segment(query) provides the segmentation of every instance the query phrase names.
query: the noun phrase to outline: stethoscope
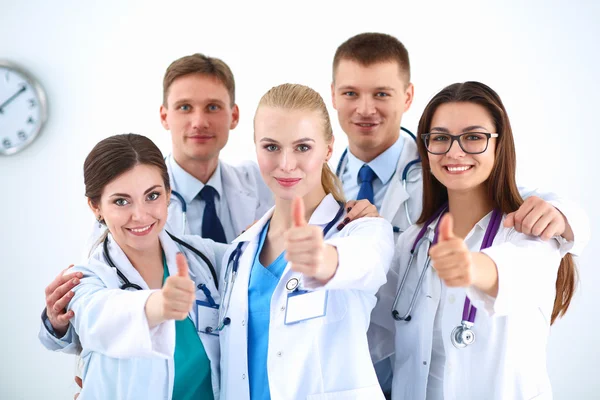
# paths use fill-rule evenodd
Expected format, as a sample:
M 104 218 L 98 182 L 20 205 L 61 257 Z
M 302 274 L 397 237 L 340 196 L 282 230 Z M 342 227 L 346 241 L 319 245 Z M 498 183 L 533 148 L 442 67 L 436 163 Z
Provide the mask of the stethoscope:
M 123 290 L 131 289 L 138 290 L 144 290 L 141 286 L 131 282 L 128 279 L 119 269 L 111 258 L 108 248 L 109 240 L 107 236 L 103 242 L 103 255 L 110 267 L 114 268 L 117 274 L 123 283 L 119 288 Z M 208 258 L 202 252 L 186 242 L 176 237 L 170 233 L 166 232 L 172 240 L 191 251 L 202 259 L 208 267 L 210 271 L 217 289 L 218 291 L 218 277 L 214 266 Z M 205 286 L 201 284 L 199 288 L 204 290 Z
M 239 266 L 239 260 L 243 252 L 242 247 L 246 242 L 240 242 L 229 256 L 224 278 L 225 284 L 222 298 L 224 299 L 219 310 L 219 324 L 217 328 L 218 332 L 222 330 L 231 323 L 231 319 L 227 315 L 229 310 L 230 302 Z M 323 236 L 325 237 L 330 230 L 336 223 L 344 213 L 344 204 L 338 202 L 340 207 L 334 218 L 327 224 L 323 230 Z M 286 284 L 286 289 L 291 292 L 298 289 L 300 285 L 298 278 L 291 278 Z
M 187 205 L 185 200 L 182 195 L 175 190 L 171 188 L 171 198 L 175 197 L 181 205 L 182 225 L 181 235 L 186 235 L 187 219 Z M 174 181 L 170 168 L 169 170 L 169 179 L 172 185 Z M 168 164 L 166 156 L 163 161 Z
M 409 174 L 412 166 L 421 162 L 420 157 L 419 157 L 406 164 L 402 172 L 401 177 L 402 184 L 404 189 L 407 190 L 407 183 Z M 342 179 L 342 174 L 346 164 L 348 152 L 348 147 L 343 152 L 338 163 L 336 170 L 336 174 L 338 178 Z M 409 210 L 408 201 L 405 201 L 404 204 L 405 214 L 409 225 L 412 225 L 413 223 L 411 219 Z M 416 143 L 417 141 L 416 136 L 409 130 L 407 128 L 401 127 L 401 131 L 406 132 Z M 398 226 L 393 226 L 394 233 L 400 233 L 401 231 Z
M 171 196 L 176 198 L 181 205 L 182 225 L 182 229 L 181 234 L 185 234 L 186 233 L 187 221 L 187 205 L 182 195 L 176 191 L 175 190 L 171 190 Z
M 407 268 L 403 276 L 392 306 L 392 317 L 397 321 L 404 321 L 409 322 L 412 318 L 411 314 L 420 292 L 425 275 L 431 263 L 431 258 L 427 256 L 425 264 L 419 276 L 415 292 L 412 297 L 408 309 L 402 317 L 397 309 L 397 305 L 411 268 L 420 248 L 424 243 L 428 243 L 427 250 L 427 255 L 432 244 L 436 244 L 438 239 L 438 228 L 439 220 L 435 227 L 435 233 L 433 241 L 425 235 L 430 224 L 446 212 L 448 211 L 448 206 L 444 205 L 426 221 L 416 238 L 410 250 L 410 256 Z M 457 348 L 463 348 L 473 343 L 475 339 L 475 335 L 472 329 L 474 325 L 477 309 L 471 303 L 470 299 L 466 295 L 464 303 L 461 324 L 451 331 L 451 342 Z M 480 251 L 491 246 L 499 228 L 502 218 L 502 212 L 498 209 L 494 209 L 490 221 L 484 235 Z

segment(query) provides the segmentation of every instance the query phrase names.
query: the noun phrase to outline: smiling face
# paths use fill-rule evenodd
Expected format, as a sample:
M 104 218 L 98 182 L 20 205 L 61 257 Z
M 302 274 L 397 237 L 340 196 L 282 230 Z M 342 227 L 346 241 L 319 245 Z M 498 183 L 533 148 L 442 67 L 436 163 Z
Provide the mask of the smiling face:
M 265 106 L 260 106 L 255 117 L 255 140 L 258 163 L 263 179 L 277 198 L 291 201 L 295 196 L 322 198 L 325 194 L 322 184 L 322 172 L 324 165 L 331 157 L 333 146 L 333 138 L 330 143 L 326 143 L 322 117 L 318 111 L 294 110 Z
M 345 59 L 340 61 L 335 71 L 334 81 L 331 88 L 333 105 L 337 112 L 340 125 L 348 137 L 351 152 L 364 161 L 369 161 L 390 147 L 398 138 L 403 114 L 408 110 L 411 105 L 414 91 L 413 86 L 401 72 L 399 65 L 396 61 L 380 62 L 365 66 L 357 62 Z
M 471 190 L 484 184 L 489 177 L 494 165 L 496 144 L 496 138 L 491 138 L 486 151 L 480 154 L 468 154 L 460 146 L 456 140 L 446 154 L 438 155 L 427 153 L 432 173 L 438 181 L 444 185 L 449 191 L 462 191 Z M 452 102 L 440 105 L 434 113 L 431 123 L 430 133 L 448 133 L 452 135 L 457 135 L 468 132 L 495 133 L 495 126 L 489 113 L 483 106 L 468 102 Z M 474 135 L 465 140 L 474 140 L 478 137 Z
M 102 192 L 99 203 L 95 204 L 88 198 L 88 203 L 97 218 L 102 217 L 114 239 L 123 250 L 131 249 L 139 252 L 152 248 L 158 242 L 158 234 L 162 231 L 167 219 L 167 211 L 169 196 L 164 184 L 160 169 L 151 165 L 139 164 L 106 184 Z
M 166 129 L 171 131 L 174 157 L 179 164 L 185 167 L 189 162 L 210 160 L 218 157 L 221 150 L 227 143 L 229 135 L 229 131 L 237 126 L 239 119 L 239 111 L 237 105 L 232 105 L 228 90 L 218 78 L 197 73 L 182 76 L 174 80 L 168 89 L 168 94 L 166 98 L 166 105 L 161 106 L 160 112 L 162 125 Z

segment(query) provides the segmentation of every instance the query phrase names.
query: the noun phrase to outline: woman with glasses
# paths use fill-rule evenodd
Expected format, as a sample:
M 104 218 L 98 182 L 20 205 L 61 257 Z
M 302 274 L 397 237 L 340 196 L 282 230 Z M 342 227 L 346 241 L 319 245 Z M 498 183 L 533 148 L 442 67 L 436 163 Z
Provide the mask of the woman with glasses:
M 395 333 L 395 363 L 392 395 L 394 399 L 527 399 L 552 397 L 546 366 L 546 347 L 550 325 L 567 311 L 575 288 L 576 272 L 572 257 L 561 249 L 559 237 L 546 241 L 504 227 L 503 220 L 523 203 L 515 182 L 516 158 L 512 131 L 506 111 L 498 95 L 490 88 L 478 82 L 450 84 L 428 103 L 419 123 L 419 151 L 423 164 L 423 209 L 418 222 L 399 238 L 387 285 L 381 290 L 390 291 L 395 299 L 392 310 Z

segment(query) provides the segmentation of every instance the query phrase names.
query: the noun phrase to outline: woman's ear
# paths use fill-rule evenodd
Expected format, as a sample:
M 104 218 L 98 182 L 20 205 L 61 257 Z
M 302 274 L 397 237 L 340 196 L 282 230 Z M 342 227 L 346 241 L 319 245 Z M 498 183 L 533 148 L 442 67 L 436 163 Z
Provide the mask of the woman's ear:
M 88 198 L 88 205 L 94 214 L 96 219 L 96 220 L 100 221 L 103 219 L 101 215 L 101 211 L 99 207 L 91 200 L 93 199 Z
M 326 161 L 327 162 L 329 161 L 333 153 L 334 144 L 335 138 L 336 137 L 332 136 L 331 141 L 327 146 Z

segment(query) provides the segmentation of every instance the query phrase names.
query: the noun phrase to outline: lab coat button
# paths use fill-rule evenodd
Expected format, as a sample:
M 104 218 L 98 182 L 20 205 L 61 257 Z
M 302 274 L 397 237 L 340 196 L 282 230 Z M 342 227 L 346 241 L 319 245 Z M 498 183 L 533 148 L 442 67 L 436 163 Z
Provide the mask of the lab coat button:
M 423 361 L 423 365 L 427 366 L 425 365 L 427 365 L 427 361 Z
M 280 350 L 278 353 L 277 351 L 277 356 L 280 357 L 282 356 L 282 352 Z
M 246 375 L 244 374 L 242 374 L 242 379 L 245 380 L 246 379 Z
M 285 306 L 282 306 L 281 309 L 281 311 L 284 311 L 285 310 Z
M 242 320 L 242 326 L 245 326 L 246 321 L 244 320 Z

